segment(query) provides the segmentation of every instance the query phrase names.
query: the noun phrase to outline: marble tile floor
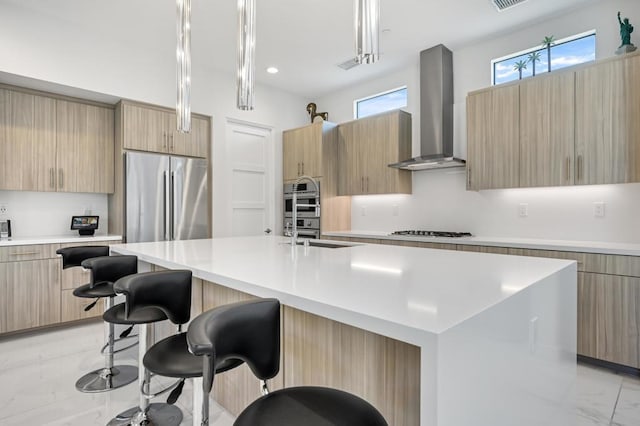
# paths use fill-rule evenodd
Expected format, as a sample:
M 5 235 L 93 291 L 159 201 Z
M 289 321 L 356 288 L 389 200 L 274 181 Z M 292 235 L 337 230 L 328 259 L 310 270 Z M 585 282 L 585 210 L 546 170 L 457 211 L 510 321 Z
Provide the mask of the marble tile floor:
M 85 394 L 76 391 L 74 383 L 82 373 L 102 367 L 102 360 L 97 351 L 102 344 L 103 336 L 102 324 L 96 322 L 0 339 L 0 426 L 24 426 L 103 425 L 116 414 L 137 404 L 136 386 L 130 385 L 107 393 Z M 606 370 L 579 364 L 576 385 L 577 395 L 576 426 L 640 426 L 640 378 L 612 373 Z M 234 418 L 218 405 L 211 402 L 210 426 L 231 426 Z M 189 380 L 177 404 L 184 413 L 183 425 L 191 425 L 191 384 Z M 137 348 L 118 354 L 116 363 L 136 365 Z

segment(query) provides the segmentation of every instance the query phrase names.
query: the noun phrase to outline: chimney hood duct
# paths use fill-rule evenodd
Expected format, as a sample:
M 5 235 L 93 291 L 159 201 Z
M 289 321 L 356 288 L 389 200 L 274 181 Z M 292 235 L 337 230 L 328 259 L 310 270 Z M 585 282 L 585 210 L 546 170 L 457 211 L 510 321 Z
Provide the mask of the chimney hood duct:
M 388 165 L 391 167 L 414 171 L 465 166 L 465 160 L 459 159 L 453 156 L 453 75 L 452 52 L 441 44 L 420 52 L 420 122 L 421 132 L 420 155 L 411 159 Z

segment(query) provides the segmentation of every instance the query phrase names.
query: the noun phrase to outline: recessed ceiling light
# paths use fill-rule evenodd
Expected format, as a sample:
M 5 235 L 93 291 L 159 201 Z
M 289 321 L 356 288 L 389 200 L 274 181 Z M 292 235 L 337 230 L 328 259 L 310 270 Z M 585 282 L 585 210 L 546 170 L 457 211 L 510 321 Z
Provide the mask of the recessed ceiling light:
M 275 74 L 279 72 L 278 68 L 274 67 L 268 67 L 266 70 L 267 72 L 271 74 Z

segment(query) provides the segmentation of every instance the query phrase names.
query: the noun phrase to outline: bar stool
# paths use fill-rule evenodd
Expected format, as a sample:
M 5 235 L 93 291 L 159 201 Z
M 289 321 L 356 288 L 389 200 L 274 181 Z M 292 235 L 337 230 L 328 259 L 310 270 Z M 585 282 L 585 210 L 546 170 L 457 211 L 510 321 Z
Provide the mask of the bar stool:
M 203 358 L 204 379 L 203 384 L 204 395 L 208 395 L 213 385 L 215 366 L 229 358 L 239 358 L 246 362 L 255 376 L 261 380 L 263 396 L 249 405 L 236 419 L 234 426 L 387 426 L 387 423 L 377 409 L 363 399 L 349 393 L 329 388 L 308 386 L 283 389 L 269 393 L 265 380 L 275 377 L 279 370 L 280 344 L 280 303 L 274 299 L 263 299 L 222 306 L 204 313 L 194 319 L 188 328 L 187 339 L 190 352 Z M 202 409 L 202 426 L 208 425 L 208 398 L 204 398 Z
M 117 304 L 105 312 L 103 317 L 107 322 L 117 324 L 139 325 L 139 387 L 140 393 L 139 406 L 127 410 L 119 414 L 109 422 L 107 426 L 135 425 L 178 426 L 184 417 L 180 409 L 170 404 L 160 403 L 150 403 L 149 400 L 176 387 L 177 383 L 155 394 L 150 394 L 151 371 L 146 369 L 143 360 L 148 349 L 154 342 L 154 323 L 168 319 L 173 323 L 178 325 L 178 330 L 190 319 L 192 275 L 191 271 L 171 270 L 167 271 L 142 273 L 125 277 L 117 281 L 114 286 L 116 293 L 125 295 L 125 303 Z
M 115 294 L 112 283 L 123 276 L 137 272 L 137 258 L 133 256 L 125 256 L 109 257 L 109 246 L 80 246 L 60 249 L 55 252 L 62 256 L 63 269 L 81 266 L 91 271 L 91 281 L 73 290 L 74 296 L 85 298 L 95 298 L 94 302 L 85 307 L 85 311 L 92 309 L 100 298 L 105 298 L 105 310 L 113 305 Z M 119 339 L 114 339 L 114 329 L 113 325 L 105 323 L 105 344 L 101 350 L 101 354 L 105 355 L 105 367 L 88 373 L 80 378 L 75 385 L 79 391 L 89 393 L 109 391 L 126 385 L 136 380 L 137 376 L 137 368 L 133 366 L 122 365 L 114 366 L 113 355 L 133 346 L 137 343 L 115 351 L 114 346 L 116 342 L 137 336 L 123 336 Z

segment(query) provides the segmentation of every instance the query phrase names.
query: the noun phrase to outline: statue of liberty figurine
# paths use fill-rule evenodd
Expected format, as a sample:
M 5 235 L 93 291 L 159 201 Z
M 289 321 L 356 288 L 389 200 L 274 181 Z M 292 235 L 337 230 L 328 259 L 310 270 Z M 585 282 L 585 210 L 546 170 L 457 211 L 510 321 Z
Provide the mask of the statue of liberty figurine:
M 628 18 L 621 19 L 620 13 L 619 11 L 617 15 L 620 27 L 620 32 L 622 43 L 618 49 L 616 50 L 616 54 L 622 54 L 632 52 L 636 50 L 636 48 L 631 42 L 631 33 L 633 32 L 634 28 L 630 23 Z

